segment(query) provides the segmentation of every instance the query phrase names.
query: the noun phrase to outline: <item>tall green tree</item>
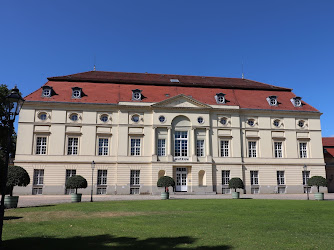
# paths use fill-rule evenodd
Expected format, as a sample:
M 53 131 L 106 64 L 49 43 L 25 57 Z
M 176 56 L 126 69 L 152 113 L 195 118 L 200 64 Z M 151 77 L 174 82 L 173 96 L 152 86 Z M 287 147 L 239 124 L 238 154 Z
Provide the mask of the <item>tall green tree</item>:
M 9 130 L 8 124 L 6 120 L 1 118 L 5 118 L 5 102 L 6 96 L 10 95 L 10 91 L 7 86 L 8 85 L 1 84 L 0 87 L 0 118 L 1 116 L 0 124 L 0 170 L 2 175 L 5 163 L 5 157 L 7 149 L 7 141 Z M 12 142 L 9 149 L 10 157 L 13 158 L 15 154 L 16 138 L 16 134 L 14 130 L 12 132 Z

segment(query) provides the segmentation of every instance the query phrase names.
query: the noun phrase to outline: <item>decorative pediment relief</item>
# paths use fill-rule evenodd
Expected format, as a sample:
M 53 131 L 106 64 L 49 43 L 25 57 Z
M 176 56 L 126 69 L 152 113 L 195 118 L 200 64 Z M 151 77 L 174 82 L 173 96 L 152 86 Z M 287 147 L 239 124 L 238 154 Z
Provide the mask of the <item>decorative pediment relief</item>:
M 177 96 L 176 96 L 163 101 L 158 103 L 153 104 L 152 107 L 161 107 L 180 108 L 202 108 L 200 109 L 206 108 L 210 108 L 212 107 L 208 105 L 200 102 L 188 96 L 182 94 Z

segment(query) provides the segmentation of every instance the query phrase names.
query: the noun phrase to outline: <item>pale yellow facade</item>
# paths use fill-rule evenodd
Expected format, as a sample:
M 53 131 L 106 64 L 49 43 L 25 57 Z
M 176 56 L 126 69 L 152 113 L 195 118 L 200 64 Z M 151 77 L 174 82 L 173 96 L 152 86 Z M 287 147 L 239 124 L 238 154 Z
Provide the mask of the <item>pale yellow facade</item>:
M 155 186 L 159 177 L 165 175 L 172 176 L 179 185 L 174 191 L 179 191 L 196 194 L 228 193 L 226 178 L 240 177 L 244 181 L 246 193 L 304 193 L 303 167 L 306 163 L 310 176 L 318 175 L 325 176 L 325 167 L 322 149 L 320 118 L 320 112 L 304 112 L 292 111 L 241 109 L 237 106 L 206 105 L 186 95 L 179 95 L 159 103 L 123 102 L 116 104 L 61 103 L 30 101 L 25 103 L 19 117 L 18 136 L 15 164 L 24 167 L 31 177 L 31 184 L 24 188 L 15 188 L 14 192 L 21 194 L 65 194 L 66 170 L 75 170 L 75 174 L 85 176 L 89 187 L 81 192 L 90 193 L 92 172 L 91 163 L 95 162 L 93 183 L 94 193 L 105 193 L 110 195 L 135 193 L 144 194 L 156 194 L 162 191 Z M 183 157 L 176 154 L 176 133 L 186 137 L 182 142 L 185 149 Z M 77 155 L 68 155 L 69 143 L 74 143 L 68 138 L 75 138 Z M 109 145 L 103 147 L 103 155 L 99 155 L 101 140 Z M 300 143 L 304 143 L 304 158 L 301 158 Z M 70 118 L 72 114 L 77 114 L 78 120 L 73 122 Z M 42 113 L 48 115 L 44 121 L 40 119 Z M 101 116 L 108 116 L 107 121 L 101 121 Z M 133 121 L 133 116 L 139 116 L 138 122 Z M 305 126 L 299 127 L 298 122 L 303 121 Z M 248 124 L 249 119 L 253 121 L 252 126 Z M 161 123 L 161 115 L 166 119 Z M 274 125 L 274 121 L 279 122 L 278 126 Z M 41 146 L 45 151 L 41 155 Z M 227 123 L 222 125 L 222 119 Z M 278 153 L 275 147 L 280 147 Z

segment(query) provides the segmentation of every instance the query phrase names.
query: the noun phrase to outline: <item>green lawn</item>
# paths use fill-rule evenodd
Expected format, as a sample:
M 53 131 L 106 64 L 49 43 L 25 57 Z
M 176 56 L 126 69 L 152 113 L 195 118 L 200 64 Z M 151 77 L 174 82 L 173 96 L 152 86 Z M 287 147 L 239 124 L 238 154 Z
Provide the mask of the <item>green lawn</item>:
M 334 201 L 299 201 L 277 200 L 254 200 L 250 199 L 228 200 L 223 200 L 176 200 L 154 201 L 119 201 L 67 204 L 30 208 L 13 209 L 5 211 L 4 235 L 5 245 L 10 249 L 151 249 L 253 249 L 334 249 L 333 221 L 334 215 Z

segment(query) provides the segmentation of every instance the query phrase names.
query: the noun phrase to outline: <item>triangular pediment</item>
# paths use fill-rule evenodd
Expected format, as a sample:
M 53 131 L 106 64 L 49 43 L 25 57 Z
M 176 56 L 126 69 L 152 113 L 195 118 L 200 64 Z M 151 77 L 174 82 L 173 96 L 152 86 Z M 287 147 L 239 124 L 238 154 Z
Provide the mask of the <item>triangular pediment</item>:
M 153 103 L 152 107 L 160 107 L 179 108 L 210 108 L 212 107 L 208 105 L 203 103 L 196 100 L 191 97 L 182 94 L 177 96 L 176 96 L 154 104 Z

